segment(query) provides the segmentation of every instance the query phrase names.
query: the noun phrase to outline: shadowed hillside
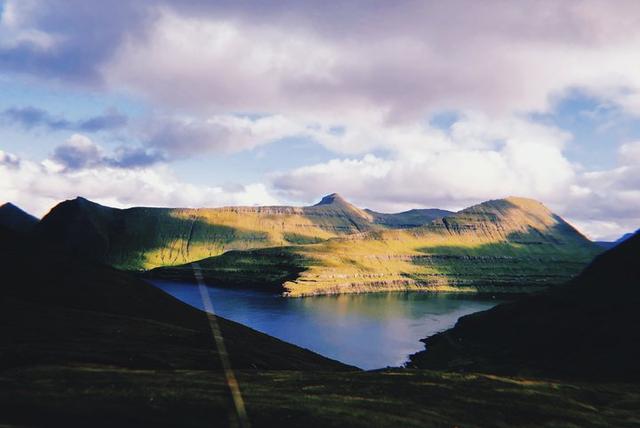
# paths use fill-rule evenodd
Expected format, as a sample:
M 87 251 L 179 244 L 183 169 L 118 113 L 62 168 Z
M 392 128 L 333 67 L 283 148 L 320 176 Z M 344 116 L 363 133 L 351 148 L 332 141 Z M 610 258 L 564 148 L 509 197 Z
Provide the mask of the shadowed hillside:
M 628 384 L 590 384 L 510 378 L 486 375 L 441 373 L 418 370 L 387 370 L 375 372 L 330 373 L 324 372 L 253 371 L 237 373 L 251 427 L 363 428 L 378 427 L 470 427 L 510 428 L 515 427 L 579 427 L 600 428 L 637 426 L 637 410 L 640 403 L 640 387 Z M 57 426 L 74 427 L 231 427 L 238 426 L 230 416 L 230 401 L 227 386 L 221 372 L 148 370 L 123 371 L 112 367 L 50 367 L 22 368 L 0 373 L 0 422 L 31 427 L 50 426 L 53 420 Z
M 601 249 L 537 201 L 520 198 L 507 198 L 483 203 L 431 222 L 424 226 L 407 229 L 384 229 L 334 238 L 314 245 L 284 247 L 277 250 L 261 250 L 228 253 L 221 257 L 199 261 L 209 282 L 225 286 L 278 287 L 290 296 L 393 290 L 416 290 L 470 292 L 528 292 L 563 283 L 579 272 Z M 154 277 L 189 280 L 190 265 L 156 269 L 151 272 Z M 255 279 L 253 267 L 262 271 L 269 280 L 262 285 Z
M 497 306 L 490 310 L 461 318 L 453 329 L 426 339 L 426 350 L 411 356 L 412 367 L 491 372 L 511 374 L 604 379 L 640 380 L 640 313 L 638 309 L 640 305 L 640 234 L 636 235 L 596 258 L 577 278 L 562 287 L 558 287 L 544 294 Z
M 237 426 L 228 389 L 203 313 L 181 303 L 143 282 L 109 267 L 78 261 L 52 246 L 40 247 L 26 238 L 0 227 L 0 269 L 5 274 L 0 290 L 0 424 L 9 426 L 126 427 L 150 426 L 165 427 Z M 331 427 L 464 426 L 473 427 L 550 426 L 583 426 L 588 427 L 633 426 L 640 401 L 640 389 L 632 384 L 565 382 L 402 369 L 368 372 L 361 372 L 218 317 L 252 427 Z
M 0 368 L 20 365 L 66 363 L 97 363 L 128 367 L 165 368 L 216 368 L 220 366 L 205 313 L 184 304 L 154 287 L 128 274 L 109 267 L 76 260 L 53 246 L 39 246 L 27 238 L 0 227 L 0 271 L 3 277 L 0 288 Z M 222 318 L 218 318 L 233 365 L 238 368 L 307 369 L 311 368 L 327 370 L 348 368 L 343 365 Z
M 8 229 L 18 233 L 27 234 L 31 233 L 39 220 L 11 203 L 8 202 L 0 206 L 0 225 Z

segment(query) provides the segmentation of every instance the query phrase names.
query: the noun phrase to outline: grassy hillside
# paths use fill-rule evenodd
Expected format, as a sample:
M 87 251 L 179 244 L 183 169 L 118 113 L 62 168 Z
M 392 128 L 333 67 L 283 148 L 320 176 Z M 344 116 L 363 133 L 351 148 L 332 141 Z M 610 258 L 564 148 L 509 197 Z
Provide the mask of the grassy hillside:
M 591 384 L 470 374 L 456 374 L 411 370 L 388 370 L 390 371 L 353 373 L 248 371 L 237 372 L 250 423 L 254 427 L 462 427 L 637 427 L 639 422 L 637 410 L 640 406 L 640 388 L 637 384 L 613 383 Z M 221 373 L 214 371 L 125 370 L 102 366 L 42 366 L 20 368 L 0 373 L 0 425 L 38 427 L 43 426 L 90 427 L 186 427 L 235 426 L 227 385 Z
M 124 210 L 105 207 L 81 198 L 64 202 L 55 207 L 38 226 L 38 234 L 45 239 L 62 243 L 71 252 L 98 260 L 119 268 L 133 270 L 180 264 L 221 254 L 227 251 L 317 243 L 333 237 L 362 232 L 382 227 L 373 222 L 371 215 L 349 204 L 337 195 L 330 195 L 318 204 L 310 207 L 233 207 L 206 209 L 133 208 Z
M 640 234 L 636 235 L 596 258 L 579 276 L 569 283 L 545 293 L 512 303 L 499 305 L 490 310 L 461 318 L 453 329 L 426 339 L 426 350 L 411 357 L 413 367 L 477 371 L 511 374 L 600 379 L 640 380 L 640 314 L 638 310 L 640 303 Z
M 28 364 L 89 363 L 107 364 L 122 367 L 155 368 L 220 368 L 220 363 L 205 313 L 184 304 L 149 284 L 128 274 L 109 267 L 75 259 L 54 246 L 40 246 L 26 237 L 0 227 L 0 272 L 3 278 L 0 284 L 0 358 L 0 369 Z M 234 322 L 217 318 L 235 368 L 246 368 L 344 370 L 347 366 L 258 332 Z
M 259 286 L 262 276 L 267 278 L 265 286 L 277 286 L 278 281 L 289 296 L 373 291 L 418 289 L 435 291 L 484 292 L 527 292 L 551 285 L 561 284 L 577 274 L 601 249 L 589 241 L 572 227 L 538 202 L 520 198 L 509 198 L 503 200 L 489 201 L 436 220 L 424 226 L 407 229 L 381 229 L 336 238 L 316 244 L 285 247 L 275 250 L 258 250 L 246 252 L 234 252 L 200 261 L 206 277 L 211 283 L 232 286 L 238 285 Z M 151 273 L 157 277 L 189 280 L 193 277 L 189 265 L 157 269 Z

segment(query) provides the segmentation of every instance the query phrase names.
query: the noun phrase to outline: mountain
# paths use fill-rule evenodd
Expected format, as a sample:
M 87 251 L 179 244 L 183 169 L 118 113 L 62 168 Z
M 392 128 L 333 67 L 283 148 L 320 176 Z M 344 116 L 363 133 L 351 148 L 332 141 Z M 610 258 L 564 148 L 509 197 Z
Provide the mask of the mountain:
M 177 300 L 153 286 L 127 273 L 102 265 L 72 257 L 56 246 L 35 242 L 0 225 L 0 270 L 3 278 L 0 285 L 0 368 L 38 364 L 102 364 L 121 367 L 170 368 L 221 368 L 206 314 Z M 242 368 L 344 370 L 350 367 L 266 335 L 231 321 L 217 317 L 234 368 Z
M 454 214 L 453 212 L 439 209 L 414 209 L 398 213 L 390 214 L 376 212 L 365 208 L 365 212 L 371 216 L 374 223 L 391 228 L 402 228 L 400 229 L 418 227 L 432 222 L 433 220 Z
M 317 205 L 306 207 L 273 206 L 267 207 L 234 207 L 187 209 L 147 208 L 116 209 L 100 205 L 80 197 L 60 203 L 49 212 L 38 226 L 38 235 L 48 241 L 61 242 L 69 252 L 124 269 L 137 270 L 170 265 L 176 265 L 222 254 L 227 251 L 311 244 L 342 236 L 389 228 L 403 228 L 419 226 L 450 212 L 442 210 L 416 210 L 395 214 L 384 214 L 355 207 L 338 194 L 325 195 Z
M 29 214 L 18 207 L 10 203 L 6 203 L 0 206 L 0 225 L 16 232 L 23 234 L 30 234 L 39 220 L 35 217 Z
M 490 310 L 461 318 L 453 329 L 425 339 L 426 350 L 412 356 L 410 366 L 422 368 L 485 372 L 526 376 L 565 377 L 630 381 L 640 380 L 640 311 L 640 234 L 636 233 L 630 238 L 598 257 L 575 279 L 563 286 L 555 288 L 541 295 L 533 296 L 511 303 L 499 305 Z
M 316 243 L 334 237 L 368 231 L 379 227 L 372 220 L 372 216 L 347 202 L 335 193 L 326 197 L 318 204 L 310 207 L 237 207 L 186 209 L 152 208 L 134 208 L 122 210 L 103 206 L 81 198 L 62 202 L 43 218 L 37 229 L 38 235 L 48 241 L 60 242 L 70 252 L 120 268 L 133 270 L 179 264 L 221 254 L 227 251 Z
M 605 249 L 610 249 L 632 237 L 636 232 L 637 234 L 640 229 L 634 233 L 627 233 L 622 236 L 616 240 L 614 241 L 595 241 L 595 243 Z
M 281 291 L 290 296 L 412 289 L 435 291 L 476 292 L 528 292 L 563 283 L 578 273 L 602 250 L 537 201 L 512 197 L 500 200 L 488 201 L 435 220 L 419 227 L 394 229 L 378 227 L 358 233 L 339 236 L 311 245 L 301 245 L 246 251 L 234 251 L 200 261 L 206 280 L 217 285 L 263 287 Z M 193 280 L 190 264 L 153 269 L 150 273 L 155 278 Z

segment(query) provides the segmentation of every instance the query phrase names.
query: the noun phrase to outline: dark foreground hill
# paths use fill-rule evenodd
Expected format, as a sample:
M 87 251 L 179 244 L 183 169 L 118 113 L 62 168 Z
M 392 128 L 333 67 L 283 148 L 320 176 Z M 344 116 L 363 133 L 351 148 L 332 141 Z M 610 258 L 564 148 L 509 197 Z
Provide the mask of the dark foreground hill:
M 595 241 L 595 243 L 605 249 L 610 249 L 618 245 L 623 242 L 632 237 L 637 233 L 640 232 L 640 230 L 637 230 L 639 231 L 626 233 L 616 240 L 614 241 Z
M 53 247 L 37 247 L 26 239 L 0 227 L 0 270 L 3 274 L 0 291 L 0 426 L 41 427 L 183 427 L 238 426 L 226 381 L 201 312 L 184 305 L 143 282 L 108 267 L 76 261 Z M 218 317 L 252 427 L 412 427 L 435 426 L 496 427 L 531 426 L 541 427 L 574 426 L 586 427 L 637 426 L 637 409 L 640 405 L 640 386 L 633 384 L 564 382 L 402 369 L 363 373 Z
M 15 232 L 23 234 L 28 234 L 32 232 L 39 220 L 35 217 L 29 214 L 12 203 L 8 202 L 0 206 L 0 226 L 4 227 Z
M 512 303 L 499 305 L 490 310 L 461 318 L 454 328 L 425 340 L 426 350 L 411 356 L 412 367 L 508 374 L 600 379 L 640 380 L 640 254 L 640 233 L 635 235 L 598 257 L 575 279 L 566 285 L 540 295 L 534 296 Z
M 67 255 L 55 246 L 39 245 L 25 237 L 0 227 L 0 337 L 0 367 L 49 363 L 97 363 L 128 367 L 153 368 L 217 368 L 220 364 L 205 313 L 188 306 L 141 280 L 109 267 L 78 260 Z M 335 370 L 349 367 L 268 336 L 234 322 L 218 318 L 234 368 L 307 369 Z

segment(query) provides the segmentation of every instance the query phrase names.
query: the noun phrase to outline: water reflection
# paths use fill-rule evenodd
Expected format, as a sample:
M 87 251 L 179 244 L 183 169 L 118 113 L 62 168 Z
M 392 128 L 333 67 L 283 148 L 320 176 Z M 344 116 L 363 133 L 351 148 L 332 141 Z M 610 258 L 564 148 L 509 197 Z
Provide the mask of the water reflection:
M 209 287 L 209 292 L 216 312 L 220 315 L 281 339 L 312 350 L 329 357 L 366 369 L 400 365 L 404 363 L 408 355 L 423 348 L 420 339 L 453 326 L 459 317 L 489 308 L 500 302 L 489 297 L 411 292 L 376 293 L 353 295 L 323 296 L 291 299 L 260 292 Z M 158 287 L 191 305 L 203 309 L 197 286 L 190 284 L 156 281 Z

